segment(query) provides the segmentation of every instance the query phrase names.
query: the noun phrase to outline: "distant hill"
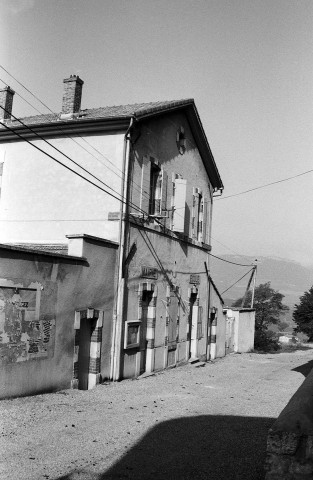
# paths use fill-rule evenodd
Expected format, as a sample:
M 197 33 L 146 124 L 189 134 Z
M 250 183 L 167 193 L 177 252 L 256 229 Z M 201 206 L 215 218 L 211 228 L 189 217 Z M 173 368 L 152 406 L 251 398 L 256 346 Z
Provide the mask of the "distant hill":
M 292 322 L 292 312 L 295 304 L 299 302 L 299 297 L 313 285 L 313 269 L 307 268 L 295 262 L 279 258 L 263 257 L 259 257 L 257 264 L 257 275 L 256 284 L 271 282 L 271 287 L 277 290 L 285 296 L 283 302 L 290 307 L 290 311 L 286 316 L 286 321 Z M 227 289 L 249 270 L 249 267 L 236 266 L 211 257 L 210 271 L 213 279 L 217 287 L 225 302 L 225 305 L 230 305 L 238 298 L 242 297 L 245 291 L 250 274 L 249 274 L 228 291 L 223 293 Z M 218 255 L 222 258 L 231 262 L 243 264 L 252 264 L 255 259 L 254 257 L 243 257 L 235 255 Z

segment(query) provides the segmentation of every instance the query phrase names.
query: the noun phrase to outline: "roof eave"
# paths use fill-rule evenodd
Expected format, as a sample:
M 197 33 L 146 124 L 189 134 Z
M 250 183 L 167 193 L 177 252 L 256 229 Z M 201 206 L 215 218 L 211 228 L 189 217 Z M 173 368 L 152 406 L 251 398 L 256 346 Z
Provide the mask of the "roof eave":
M 43 136 L 65 135 L 74 134 L 103 132 L 104 131 L 111 131 L 124 133 L 129 126 L 131 116 L 124 116 L 122 117 L 92 119 L 76 120 L 49 122 L 51 123 L 31 124 L 17 126 L 8 124 L 9 130 L 5 128 L 0 129 L 0 141 L 5 140 L 5 141 L 12 140 L 20 141 L 21 139 L 14 133 L 15 131 L 24 138 L 35 138 L 37 134 Z

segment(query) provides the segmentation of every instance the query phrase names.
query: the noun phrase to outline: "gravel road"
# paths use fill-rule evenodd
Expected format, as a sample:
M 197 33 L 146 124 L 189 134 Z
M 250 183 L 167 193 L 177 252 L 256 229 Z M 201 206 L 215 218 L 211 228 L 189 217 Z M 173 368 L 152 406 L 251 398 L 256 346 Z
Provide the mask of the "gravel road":
M 292 353 L 271 354 L 233 354 L 201 367 L 190 365 L 168 370 L 145 378 L 101 385 L 90 391 L 68 390 L 56 393 L 2 401 L 0 405 L 1 423 L 1 480 L 77 480 L 132 479 L 227 480 L 232 479 L 251 480 L 264 478 L 263 468 L 267 431 L 293 394 L 303 381 L 312 366 L 313 350 L 300 350 Z

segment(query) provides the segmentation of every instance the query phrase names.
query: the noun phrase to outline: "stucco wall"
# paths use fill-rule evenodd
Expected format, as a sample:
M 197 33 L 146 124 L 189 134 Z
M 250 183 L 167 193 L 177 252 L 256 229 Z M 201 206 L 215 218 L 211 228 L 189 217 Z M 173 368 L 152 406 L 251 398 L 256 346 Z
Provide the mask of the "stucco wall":
M 138 133 L 131 152 L 130 191 L 130 201 L 145 210 L 144 220 L 135 220 L 130 214 L 129 234 L 126 256 L 135 243 L 137 252 L 131 256 L 128 266 L 125 312 L 124 320 L 128 321 L 140 319 L 140 293 L 142 288 L 151 288 L 154 292 L 153 306 L 148 313 L 147 354 L 146 370 L 159 370 L 168 366 L 186 362 L 191 357 L 197 357 L 203 360 L 207 360 L 208 326 L 207 322 L 209 305 L 208 292 L 208 281 L 205 270 L 204 262 L 210 262 L 206 248 L 194 235 L 191 245 L 193 201 L 194 189 L 200 189 L 206 205 L 205 243 L 210 243 L 210 238 L 212 207 L 212 187 L 186 117 L 183 113 L 173 113 L 140 123 L 137 127 Z M 145 178 L 145 172 L 155 163 L 166 174 L 162 184 L 162 192 L 166 192 L 162 197 L 162 212 L 169 211 L 168 218 L 157 221 L 147 218 L 150 190 L 149 183 L 150 177 Z M 187 181 L 185 204 L 184 230 L 177 234 L 171 231 L 171 209 L 173 205 L 173 179 L 177 176 Z M 124 350 L 123 377 L 137 376 L 140 370 L 140 353 L 138 348 Z M 178 301 L 178 319 L 176 331 L 176 348 L 171 351 L 169 346 L 171 333 L 170 312 L 175 301 Z M 176 147 L 177 131 L 183 127 L 186 141 L 186 151 L 181 155 Z M 197 297 L 190 319 L 190 301 L 192 294 Z M 144 274 L 143 267 L 151 267 L 155 277 Z M 130 212 L 138 213 L 131 205 Z M 196 284 L 192 283 L 195 278 L 190 275 L 196 275 Z M 174 298 L 169 296 L 175 291 Z
M 192 245 L 185 245 L 176 240 L 171 239 L 161 234 L 138 227 L 131 227 L 129 245 L 136 244 L 136 252 L 133 256 L 128 269 L 128 279 L 126 293 L 125 320 L 130 321 L 139 320 L 138 311 L 140 304 L 140 289 L 145 288 L 144 284 L 152 285 L 155 293 L 155 311 L 148 314 L 154 315 L 155 323 L 153 354 L 154 359 L 153 370 L 160 370 L 168 366 L 168 354 L 166 338 L 169 334 L 167 328 L 167 304 L 171 284 L 174 289 L 178 289 L 177 294 L 179 301 L 178 309 L 177 342 L 174 364 L 186 362 L 190 356 L 196 356 L 206 361 L 207 337 L 208 291 L 208 283 L 204 265 L 207 258 L 206 252 Z M 199 299 L 199 307 L 202 311 L 202 335 L 197 338 L 195 325 L 195 335 L 188 335 L 189 299 L 191 291 L 195 291 Z M 124 350 L 124 362 L 123 377 L 132 377 L 139 374 L 138 369 L 140 353 L 137 348 Z M 152 268 L 157 278 L 146 278 L 143 274 L 142 266 Z M 193 272 L 199 276 L 199 283 L 194 288 L 190 281 L 190 276 Z M 190 355 L 191 346 L 189 341 L 193 341 L 193 349 L 197 355 Z M 137 358 L 137 372 L 135 368 L 135 358 Z
M 167 172 L 167 208 L 171 209 L 172 183 L 172 174 L 177 174 L 187 181 L 186 210 L 185 235 L 191 236 L 191 221 L 193 188 L 199 188 L 206 200 L 207 209 L 206 236 L 206 243 L 210 243 L 211 220 L 212 212 L 212 188 L 201 157 L 187 119 L 185 115 L 181 113 L 173 113 L 146 122 L 140 126 L 140 135 L 133 148 L 133 169 L 131 173 L 132 182 L 131 185 L 131 200 L 133 204 L 140 206 L 140 200 L 142 176 L 143 159 L 145 155 L 149 155 L 158 161 L 160 166 Z M 180 127 L 184 128 L 186 140 L 186 152 L 182 155 L 179 153 L 176 142 L 177 131 Z M 170 219 L 166 219 L 164 223 L 166 227 L 170 228 Z
M 254 347 L 254 341 L 255 319 L 255 310 L 246 311 L 240 311 L 239 315 L 238 330 L 237 350 L 234 350 L 242 353 L 251 351 Z
M 2 185 L 0 203 L 0 243 L 17 242 L 52 242 L 59 243 L 64 241 L 65 235 L 75 232 L 81 232 L 118 241 L 118 221 L 108 221 L 108 212 L 120 212 L 120 202 L 87 182 L 24 142 L 13 141 L 4 143 L 0 142 L 0 161 L 3 165 Z M 90 145 L 87 145 L 79 136 L 73 136 L 74 141 L 65 137 L 48 140 L 56 147 L 108 185 L 111 189 L 104 186 L 51 147 L 41 140 L 36 139 L 32 142 L 68 166 L 115 195 L 121 191 L 121 174 L 123 154 L 123 134 L 95 134 L 85 136 Z M 92 147 L 96 148 L 103 156 L 96 152 Z M 87 154 L 87 149 L 92 155 Z
M 244 309 L 229 308 L 227 311 L 227 317 L 234 317 L 234 351 L 241 353 L 252 351 L 254 347 L 255 316 L 255 310 L 251 309 Z
M 109 376 L 114 286 L 115 261 L 117 247 L 99 241 L 88 240 L 85 249 L 87 261 L 75 260 L 64 258 L 1 248 L 0 265 L 0 286 L 9 286 L 18 288 L 37 288 L 40 294 L 38 331 L 45 319 L 50 321 L 50 336 L 47 342 L 47 352 L 42 348 L 41 355 L 32 354 L 32 358 L 25 358 L 25 335 L 18 321 L 13 324 L 8 313 L 2 315 L 3 330 L 1 336 L 0 398 L 38 393 L 66 388 L 70 388 L 73 377 L 74 331 L 75 310 L 85 309 L 89 307 L 102 310 L 104 314 L 101 356 L 101 373 L 104 378 Z M 8 350 L 8 344 L 12 351 L 21 350 L 15 355 L 4 355 Z M 13 307 L 10 299 L 7 306 Z

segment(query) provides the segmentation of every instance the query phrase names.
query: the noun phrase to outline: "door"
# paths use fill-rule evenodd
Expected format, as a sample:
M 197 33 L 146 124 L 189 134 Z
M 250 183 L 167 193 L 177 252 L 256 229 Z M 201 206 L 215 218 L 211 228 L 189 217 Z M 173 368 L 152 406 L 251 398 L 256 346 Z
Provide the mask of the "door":
M 197 297 L 197 293 L 192 293 L 190 299 L 190 304 L 188 320 L 188 332 L 187 339 L 189 342 L 189 358 L 193 357 L 192 356 L 192 329 L 194 312 L 193 308 Z
M 148 291 L 144 291 L 142 298 L 142 314 L 140 330 L 140 375 L 146 371 L 146 359 L 147 341 L 146 337 L 147 331 L 147 327 L 148 309 L 150 302 L 152 298 L 152 292 Z
M 168 308 L 168 322 L 169 320 L 168 329 L 168 366 L 175 365 L 176 361 L 177 336 L 177 332 L 178 310 L 178 299 L 174 292 L 171 292 L 170 300 Z
M 90 352 L 91 336 L 93 324 L 95 324 L 96 320 L 91 320 L 86 318 L 81 320 L 80 326 L 79 341 L 78 366 L 78 388 L 82 390 L 87 390 L 88 388 L 89 365 L 90 361 Z

